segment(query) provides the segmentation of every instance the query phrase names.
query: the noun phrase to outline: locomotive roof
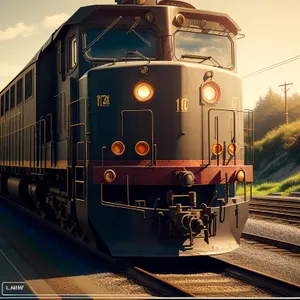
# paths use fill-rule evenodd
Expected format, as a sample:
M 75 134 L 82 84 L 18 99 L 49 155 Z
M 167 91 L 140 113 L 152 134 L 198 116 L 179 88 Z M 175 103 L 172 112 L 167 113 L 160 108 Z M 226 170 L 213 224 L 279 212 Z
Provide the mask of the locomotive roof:
M 34 56 L 19 73 L 3 90 L 7 88 L 16 77 L 32 64 L 38 61 L 40 54 L 52 44 L 56 39 L 61 31 L 66 27 L 73 24 L 77 24 L 83 22 L 87 18 L 93 13 L 99 9 L 116 7 L 120 7 L 122 9 L 136 7 L 136 5 L 121 5 L 113 4 L 111 5 L 94 5 L 81 7 L 64 23 L 56 30 L 54 32 L 41 48 Z M 203 10 L 180 7 L 175 7 L 184 12 L 193 12 L 200 13 L 208 17 L 214 17 L 216 21 L 220 20 L 229 27 L 232 32 L 236 34 L 241 30 L 239 26 L 226 14 Z M 147 7 L 152 8 L 156 6 L 145 6 L 141 6 L 142 7 Z M 166 6 L 164 5 L 157 5 L 157 7 L 162 6 Z

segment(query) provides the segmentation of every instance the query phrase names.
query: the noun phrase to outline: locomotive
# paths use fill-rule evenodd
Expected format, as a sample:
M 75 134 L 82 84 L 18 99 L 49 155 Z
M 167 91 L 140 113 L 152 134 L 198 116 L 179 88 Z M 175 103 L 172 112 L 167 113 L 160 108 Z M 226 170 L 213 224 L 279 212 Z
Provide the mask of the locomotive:
M 80 7 L 65 23 L 60 26 L 26 66 L 0 93 L 0 132 L 1 166 L 0 183 L 1 193 L 43 217 L 56 223 L 80 239 L 106 251 L 116 257 L 167 257 L 221 254 L 239 247 L 241 234 L 248 217 L 248 205 L 251 198 L 253 141 L 253 116 L 251 111 L 242 109 L 242 83 L 236 69 L 236 46 L 240 28 L 227 14 L 199 10 L 186 2 L 171 0 L 116 0 L 117 4 Z M 244 196 L 236 196 L 236 183 L 244 185 Z

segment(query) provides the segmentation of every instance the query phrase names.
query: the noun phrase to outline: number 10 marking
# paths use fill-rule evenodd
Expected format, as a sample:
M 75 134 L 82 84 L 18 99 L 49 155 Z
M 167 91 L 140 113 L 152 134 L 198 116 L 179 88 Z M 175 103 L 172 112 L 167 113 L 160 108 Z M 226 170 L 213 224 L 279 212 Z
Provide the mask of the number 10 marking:
M 176 112 L 187 112 L 188 110 L 188 105 L 187 107 L 188 101 L 188 99 L 186 98 L 182 98 L 184 99 L 177 99 L 176 102 L 176 108 L 177 108 Z

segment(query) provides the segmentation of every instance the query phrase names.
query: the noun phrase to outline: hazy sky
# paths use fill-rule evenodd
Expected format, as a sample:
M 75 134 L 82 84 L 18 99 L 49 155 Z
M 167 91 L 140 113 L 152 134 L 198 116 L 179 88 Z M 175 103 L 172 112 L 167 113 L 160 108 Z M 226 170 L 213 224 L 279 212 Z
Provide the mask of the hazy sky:
M 300 22 L 299 14 L 300 8 L 300 0 L 212 0 L 206 1 L 196 0 L 187 1 L 200 9 L 223 12 L 228 14 L 238 23 L 246 37 L 238 41 L 238 71 L 240 75 L 244 75 L 275 63 L 300 55 L 300 38 L 299 34 Z M 1 5 L 0 16 L 0 90 L 4 87 L 27 63 L 49 37 L 52 32 L 81 6 L 96 4 L 114 3 L 114 0 L 53 0 L 49 1 L 33 0 L 0 0 Z M 289 64 L 255 76 L 244 79 L 244 108 L 252 108 L 261 95 L 265 95 L 270 86 L 276 92 L 282 93 L 278 85 L 285 81 L 294 83 L 289 93 L 300 92 L 300 59 Z

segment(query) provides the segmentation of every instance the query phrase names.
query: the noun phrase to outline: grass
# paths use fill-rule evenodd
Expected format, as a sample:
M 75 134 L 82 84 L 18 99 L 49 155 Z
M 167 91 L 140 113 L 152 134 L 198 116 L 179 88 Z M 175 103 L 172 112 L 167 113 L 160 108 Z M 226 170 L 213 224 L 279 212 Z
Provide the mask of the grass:
M 300 155 L 299 151 L 300 147 L 300 120 L 287 124 L 282 125 L 275 129 L 268 132 L 264 138 L 254 143 L 254 153 L 255 159 L 254 170 L 257 171 L 262 161 L 266 163 L 273 161 L 274 157 L 281 152 L 281 153 L 286 152 L 288 160 L 293 161 L 296 165 L 300 165 Z M 267 182 L 261 183 L 264 178 L 260 178 L 259 182 L 254 183 L 252 191 L 254 195 L 267 195 L 271 193 L 280 193 L 283 195 L 287 195 L 291 192 L 300 192 L 300 173 L 286 178 L 280 182 Z M 260 174 L 263 176 L 268 176 L 279 169 L 287 163 L 286 158 L 282 157 L 274 166 L 268 169 L 268 174 Z M 237 186 L 237 195 L 243 195 L 243 186 Z M 249 188 L 247 185 L 247 193 L 249 193 Z
M 282 125 L 275 129 L 268 132 L 264 138 L 254 143 L 255 161 L 259 164 L 263 159 L 267 157 L 271 157 L 278 153 L 281 150 L 290 151 L 294 152 L 299 148 L 300 142 L 300 120 L 287 124 Z
M 297 174 L 286 179 L 280 182 L 269 182 L 261 184 L 255 185 L 254 183 L 252 193 L 253 191 L 253 195 L 267 195 L 271 193 L 280 193 L 283 195 L 287 195 L 292 192 L 300 192 L 300 173 Z M 244 190 L 242 186 L 238 186 L 237 191 L 237 195 L 242 195 Z M 247 185 L 247 192 L 249 195 L 249 188 Z

